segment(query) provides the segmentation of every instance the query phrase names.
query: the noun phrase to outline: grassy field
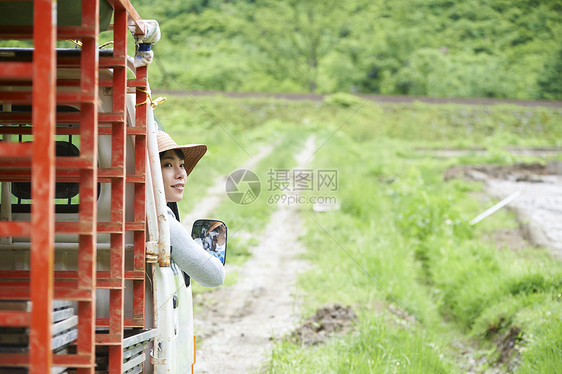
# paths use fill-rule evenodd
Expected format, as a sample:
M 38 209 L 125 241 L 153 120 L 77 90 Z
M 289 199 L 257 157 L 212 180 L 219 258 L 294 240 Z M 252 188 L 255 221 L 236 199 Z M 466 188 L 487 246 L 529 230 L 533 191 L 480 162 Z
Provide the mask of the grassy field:
M 312 315 L 319 306 L 336 303 L 352 306 L 358 316 L 352 332 L 311 347 L 284 341 L 277 344 L 264 371 L 274 373 L 456 373 L 494 368 L 500 372 L 555 373 L 562 365 L 562 266 L 543 249 L 531 247 L 515 251 L 500 247 L 489 239 L 495 231 L 519 225 L 510 210 L 503 210 L 486 219 L 485 223 L 471 226 L 467 222 L 490 205 L 481 199 L 482 185 L 460 179 L 444 180 L 443 173 L 448 167 L 461 164 L 512 164 L 518 162 L 548 162 L 544 159 L 512 156 L 505 146 L 562 146 L 562 110 L 508 106 L 409 105 L 376 104 L 348 95 L 332 95 L 323 102 L 293 102 L 269 99 L 173 98 L 156 113 L 178 142 L 208 143 L 209 151 L 194 173 L 187 191 L 189 197 L 180 208 L 186 213 L 219 175 L 229 174 L 265 144 L 273 144 L 275 150 L 254 169 L 264 185 L 269 170 L 294 168 L 293 155 L 311 133 L 317 137 L 317 150 L 311 168 L 337 170 L 338 189 L 332 192 L 340 205 L 340 210 L 316 214 L 308 204 L 299 207 L 308 231 L 302 239 L 308 249 L 306 257 L 312 266 L 298 281 L 307 298 L 302 316 Z M 226 200 L 215 213 L 230 224 L 229 260 L 242 264 L 254 237 L 264 228 L 274 207 L 263 193 L 258 201 L 243 207 Z M 430 152 L 431 148 L 484 149 L 488 154 L 468 153 L 462 157 L 438 158 Z

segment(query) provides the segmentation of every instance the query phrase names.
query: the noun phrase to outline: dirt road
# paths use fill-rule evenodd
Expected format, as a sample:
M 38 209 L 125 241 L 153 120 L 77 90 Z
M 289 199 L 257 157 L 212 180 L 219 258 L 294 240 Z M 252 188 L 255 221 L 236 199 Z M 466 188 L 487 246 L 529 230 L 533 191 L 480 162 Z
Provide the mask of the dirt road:
M 298 257 L 305 250 L 298 240 L 304 229 L 296 206 L 281 205 L 274 212 L 261 237 L 259 245 L 251 250 L 252 256 L 242 267 L 237 269 L 238 279 L 234 285 L 198 295 L 195 299 L 195 330 L 199 337 L 195 369 L 197 373 L 247 373 L 257 370 L 272 348 L 272 341 L 286 334 L 296 327 L 300 319 L 299 305 L 301 301 L 297 292 L 296 281 L 298 274 L 306 269 L 308 265 Z M 310 137 L 307 141 L 301 153 L 295 155 L 298 168 L 303 168 L 313 155 L 314 149 L 314 138 Z M 227 266 L 227 275 L 236 269 Z

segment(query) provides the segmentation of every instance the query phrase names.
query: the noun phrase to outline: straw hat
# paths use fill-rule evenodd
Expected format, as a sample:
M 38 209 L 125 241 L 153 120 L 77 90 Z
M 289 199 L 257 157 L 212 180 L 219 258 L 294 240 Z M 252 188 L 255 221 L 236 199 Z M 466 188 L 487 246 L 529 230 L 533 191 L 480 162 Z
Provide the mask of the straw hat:
M 208 230 L 208 232 L 210 232 L 222 225 L 225 224 L 221 221 L 215 221 Z
M 178 149 L 182 151 L 185 158 L 184 163 L 184 167 L 188 176 L 191 173 L 193 169 L 198 162 L 207 151 L 207 146 L 203 144 L 199 144 L 177 145 L 170 136 L 166 133 L 162 131 L 158 131 L 157 141 L 159 153 L 164 152 L 169 150 Z

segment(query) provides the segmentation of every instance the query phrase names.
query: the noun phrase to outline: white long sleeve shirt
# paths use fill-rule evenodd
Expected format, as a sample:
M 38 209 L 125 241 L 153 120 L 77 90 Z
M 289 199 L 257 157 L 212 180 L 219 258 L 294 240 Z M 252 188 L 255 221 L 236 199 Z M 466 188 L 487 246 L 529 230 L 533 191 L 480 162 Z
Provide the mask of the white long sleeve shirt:
M 225 274 L 225 270 L 223 265 L 219 259 L 206 251 L 198 244 L 194 241 L 186 228 L 176 219 L 172 210 L 168 208 L 170 235 L 170 241 L 172 249 L 171 254 L 171 258 L 179 267 L 183 271 L 200 284 L 205 287 L 216 287 L 224 284 Z

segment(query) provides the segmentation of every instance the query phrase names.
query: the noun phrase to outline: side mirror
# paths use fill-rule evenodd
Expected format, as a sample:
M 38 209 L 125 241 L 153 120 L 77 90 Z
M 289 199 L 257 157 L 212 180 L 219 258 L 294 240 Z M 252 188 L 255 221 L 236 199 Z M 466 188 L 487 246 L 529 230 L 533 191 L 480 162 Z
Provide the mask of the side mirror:
M 227 238 L 227 227 L 224 221 L 207 219 L 197 219 L 193 225 L 191 235 L 194 240 L 198 243 L 207 251 L 221 260 L 224 266 L 226 258 Z

